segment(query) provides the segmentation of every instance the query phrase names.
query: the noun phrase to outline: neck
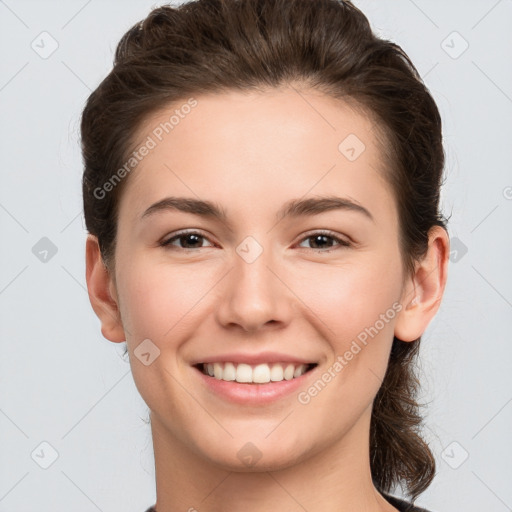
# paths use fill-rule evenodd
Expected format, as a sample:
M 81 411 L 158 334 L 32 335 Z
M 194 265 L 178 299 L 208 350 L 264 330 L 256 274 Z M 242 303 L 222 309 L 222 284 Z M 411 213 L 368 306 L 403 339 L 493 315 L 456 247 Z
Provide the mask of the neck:
M 371 478 L 368 441 L 371 409 L 360 418 L 361 423 L 356 425 L 338 441 L 284 469 L 265 471 L 243 471 L 221 467 L 191 449 L 174 436 L 158 418 L 152 414 L 151 421 L 154 451 L 157 498 L 156 505 L 157 512 L 176 512 L 180 511 L 195 512 L 222 512 L 236 510 L 247 512 L 260 512 L 264 510 L 279 510 L 285 512 L 338 512 L 343 511 L 374 512 L 396 512 L 395 508 L 384 499 L 374 486 Z

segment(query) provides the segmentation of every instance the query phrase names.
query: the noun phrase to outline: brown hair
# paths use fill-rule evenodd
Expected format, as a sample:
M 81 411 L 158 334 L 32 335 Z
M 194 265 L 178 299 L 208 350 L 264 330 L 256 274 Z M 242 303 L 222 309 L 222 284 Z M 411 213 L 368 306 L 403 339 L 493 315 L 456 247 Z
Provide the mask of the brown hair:
M 427 250 L 429 229 L 436 225 L 446 228 L 446 221 L 439 212 L 440 190 L 445 157 L 442 142 L 441 119 L 435 102 L 409 58 L 399 46 L 375 36 L 365 15 L 347 0 L 194 0 L 178 7 L 160 6 L 126 32 L 117 46 L 113 69 L 87 100 L 81 120 L 82 149 L 85 168 L 83 176 L 84 213 L 88 232 L 97 236 L 105 266 L 113 270 L 119 197 L 128 177 L 105 193 L 104 185 L 127 160 L 136 143 L 135 136 L 143 121 L 162 108 L 195 95 L 234 90 L 263 90 L 297 82 L 349 103 L 374 120 L 386 165 L 386 176 L 394 191 L 400 219 L 400 249 L 405 270 L 411 274 L 417 261 Z M 370 463 L 374 485 L 384 494 L 399 484 L 414 499 L 429 486 L 435 474 L 435 458 L 420 434 L 422 419 L 416 399 L 418 386 L 414 365 L 421 338 L 406 343 L 395 337 L 385 378 L 374 401 L 370 432 Z

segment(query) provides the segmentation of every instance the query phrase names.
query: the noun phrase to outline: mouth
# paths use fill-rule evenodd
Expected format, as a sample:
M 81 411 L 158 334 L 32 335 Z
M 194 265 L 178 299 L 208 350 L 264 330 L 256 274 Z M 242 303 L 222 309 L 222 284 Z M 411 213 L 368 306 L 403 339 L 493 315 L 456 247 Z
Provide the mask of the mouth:
M 291 381 L 299 378 L 313 369 L 318 365 L 317 363 L 301 364 L 288 363 L 284 362 L 280 363 L 264 363 L 253 365 L 231 362 L 202 362 L 193 366 L 204 375 L 213 379 L 228 382 L 235 382 L 245 384 L 266 384 L 274 382 Z

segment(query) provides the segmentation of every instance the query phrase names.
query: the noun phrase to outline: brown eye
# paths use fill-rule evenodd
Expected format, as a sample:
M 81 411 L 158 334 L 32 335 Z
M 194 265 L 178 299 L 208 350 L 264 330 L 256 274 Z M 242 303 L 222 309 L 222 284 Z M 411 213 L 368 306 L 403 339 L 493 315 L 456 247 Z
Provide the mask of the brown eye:
M 330 252 L 329 248 L 330 249 L 334 248 L 335 249 L 340 246 L 342 247 L 346 247 L 350 246 L 350 243 L 336 236 L 330 232 L 319 232 L 306 236 L 308 237 L 303 238 L 301 244 L 305 241 L 310 241 L 310 248 L 317 251 L 324 252 Z
M 203 247 L 202 243 L 208 239 L 204 236 L 199 233 L 195 232 L 183 232 L 179 233 L 163 242 L 159 245 L 166 247 L 169 247 L 181 249 L 197 249 Z M 174 242 L 178 242 L 178 246 L 175 245 Z

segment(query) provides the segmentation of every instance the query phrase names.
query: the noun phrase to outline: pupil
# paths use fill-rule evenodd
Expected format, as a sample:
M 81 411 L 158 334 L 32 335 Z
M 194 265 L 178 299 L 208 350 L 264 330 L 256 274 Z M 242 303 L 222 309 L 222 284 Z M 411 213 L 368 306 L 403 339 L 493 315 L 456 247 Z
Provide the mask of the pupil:
M 191 245 L 198 244 L 198 239 L 202 238 L 200 236 L 193 234 L 188 234 L 184 236 L 185 244 L 186 245 L 190 245 L 189 242 L 192 239 Z M 195 242 L 194 240 L 195 238 Z
M 318 244 L 317 242 L 322 239 L 325 241 L 326 238 L 328 238 L 327 235 L 318 235 L 314 237 L 315 243 L 317 246 Z M 322 243 L 320 243 L 320 246 L 322 246 Z

